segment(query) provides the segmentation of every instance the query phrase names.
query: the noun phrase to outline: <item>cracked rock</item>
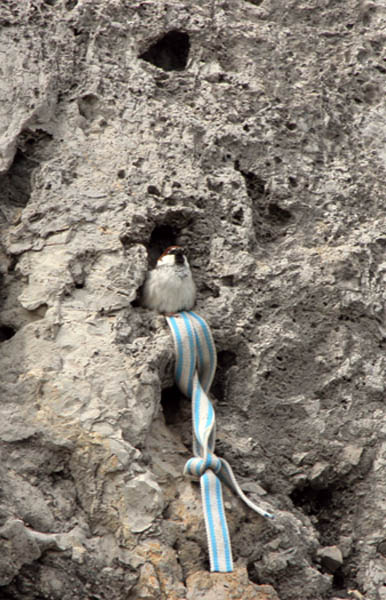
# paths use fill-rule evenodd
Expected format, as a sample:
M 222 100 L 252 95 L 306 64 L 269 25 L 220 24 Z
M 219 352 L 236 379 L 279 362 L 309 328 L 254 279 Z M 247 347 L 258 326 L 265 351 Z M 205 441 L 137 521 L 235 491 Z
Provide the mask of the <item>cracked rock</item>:
M 267 594 L 285 600 L 320 600 L 355 589 L 369 600 L 379 600 L 385 589 L 384 541 L 386 466 L 385 432 L 386 226 L 384 205 L 386 118 L 384 105 L 386 16 L 382 3 L 323 2 L 239 0 L 235 2 L 147 0 L 10 0 L 0 3 L 0 480 L 0 597 L 50 600 L 109 599 L 212 597 L 225 600 L 230 589 L 237 599 Z M 266 523 L 225 488 L 224 497 L 236 571 L 227 578 L 208 573 L 208 551 L 199 486 L 183 477 L 184 464 L 191 456 L 191 404 L 174 385 L 174 347 L 164 317 L 142 307 L 139 300 L 146 273 L 166 247 L 176 244 L 186 247 L 197 288 L 196 310 L 210 325 L 218 351 L 218 367 L 211 393 L 216 413 L 216 453 L 230 463 L 248 498 L 272 508 L 278 519 Z M 318 550 L 339 543 L 345 562 L 334 552 L 335 577 L 314 562 Z
M 319 549 L 317 554 L 320 559 L 323 566 L 329 571 L 333 573 L 343 565 L 343 558 L 341 550 L 338 546 L 330 546 Z

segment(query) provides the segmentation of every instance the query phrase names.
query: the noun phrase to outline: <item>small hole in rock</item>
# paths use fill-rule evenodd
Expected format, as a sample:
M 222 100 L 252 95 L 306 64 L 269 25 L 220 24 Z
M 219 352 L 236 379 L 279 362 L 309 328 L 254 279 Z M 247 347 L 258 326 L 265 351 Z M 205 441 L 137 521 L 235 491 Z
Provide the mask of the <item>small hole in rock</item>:
M 287 221 L 291 219 L 291 213 L 287 210 L 282 208 L 278 205 L 273 203 L 271 203 L 268 208 L 269 214 L 272 220 L 273 220 L 278 224 L 283 224 L 287 223 Z
M 229 287 L 233 287 L 234 285 L 234 276 L 232 275 L 227 275 L 229 276 L 225 276 L 221 277 L 221 283 L 225 286 Z
M 221 402 L 225 400 L 226 383 L 227 375 L 228 370 L 237 363 L 237 357 L 234 351 L 228 350 L 223 350 L 218 352 L 217 361 L 217 368 L 216 373 L 212 387 L 211 391 L 215 398 Z
M 232 222 L 235 224 L 241 224 L 243 220 L 243 212 L 242 208 L 240 208 L 233 214 L 232 218 Z
M 190 47 L 189 35 L 184 32 L 174 30 L 169 32 L 150 47 L 138 57 L 166 71 L 179 70 L 184 70 L 187 64 Z
M 289 182 L 292 187 L 297 187 L 297 181 L 295 177 L 289 176 L 288 179 Z
M 252 562 L 247 564 L 247 568 L 248 576 L 249 580 L 255 584 L 259 585 L 262 583 L 259 577 L 258 576 L 257 570 L 255 566 L 254 562 Z
M 302 509 L 305 514 L 318 516 L 321 511 L 329 508 L 332 504 L 332 491 L 330 488 L 320 489 L 315 489 L 308 484 L 303 487 L 295 488 L 290 494 L 290 498 L 295 506 Z
M 155 227 L 151 235 L 148 247 L 148 251 L 149 259 L 151 267 L 155 266 L 157 260 L 166 248 L 170 246 L 175 245 L 178 231 L 175 227 L 169 225 L 164 224 Z
M 340 590 L 344 590 L 346 586 L 345 583 L 345 577 L 342 569 L 340 567 L 333 575 L 333 588 Z
M 161 395 L 161 404 L 164 414 L 166 425 L 175 424 L 179 421 L 178 414 L 180 410 L 181 405 L 182 395 L 180 391 L 175 384 L 172 387 L 166 388 L 162 390 Z
M 244 178 L 248 195 L 252 200 L 258 199 L 264 194 L 265 190 L 266 181 L 254 173 L 249 171 L 243 171 L 239 166 L 236 160 L 235 167 L 241 174 Z
M 157 187 L 153 185 L 149 185 L 147 189 L 147 192 L 152 195 L 160 196 L 160 193 Z
M 236 363 L 236 357 L 237 359 L 235 352 L 234 352 L 230 350 L 223 350 L 218 353 L 218 366 L 223 369 L 228 369 Z
M 2 192 L 2 202 L 14 207 L 22 207 L 26 206 L 29 200 L 32 188 L 30 182 L 33 169 L 37 167 L 37 162 L 30 159 L 30 152 L 23 152 L 19 147 L 15 154 L 12 165 L 6 174 L 0 176 L 0 184 Z
M 6 341 L 10 339 L 14 336 L 16 332 L 12 327 L 5 325 L 0 325 L 0 342 Z
M 297 127 L 296 123 L 291 122 L 287 122 L 286 125 L 287 128 L 292 131 L 293 129 L 294 131 Z
M 126 177 L 125 176 L 126 174 L 124 169 L 120 169 L 117 174 L 118 178 L 122 179 Z
M 78 99 L 78 106 L 79 112 L 85 119 L 89 120 L 93 120 L 97 116 L 98 112 L 99 104 L 100 102 L 98 96 L 92 93 L 84 95 Z

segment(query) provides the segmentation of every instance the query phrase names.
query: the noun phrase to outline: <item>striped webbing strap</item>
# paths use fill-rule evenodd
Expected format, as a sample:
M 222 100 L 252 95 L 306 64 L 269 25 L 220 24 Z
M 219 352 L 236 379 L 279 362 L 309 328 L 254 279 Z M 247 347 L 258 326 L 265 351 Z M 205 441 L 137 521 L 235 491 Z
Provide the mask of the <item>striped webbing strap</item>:
M 193 312 L 180 312 L 177 316 L 166 317 L 173 336 L 176 356 L 175 375 L 176 382 L 181 391 L 192 399 L 193 441 L 194 458 L 188 459 L 183 472 L 200 480 L 201 491 L 208 542 L 211 570 L 217 572 L 231 572 L 233 568 L 232 555 L 228 529 L 223 504 L 221 481 L 238 494 L 248 506 L 263 517 L 274 519 L 274 515 L 254 504 L 245 496 L 237 482 L 230 466 L 225 460 L 215 455 L 215 415 L 213 407 L 207 395 L 214 377 L 217 361 L 216 350 L 210 329 L 205 320 Z

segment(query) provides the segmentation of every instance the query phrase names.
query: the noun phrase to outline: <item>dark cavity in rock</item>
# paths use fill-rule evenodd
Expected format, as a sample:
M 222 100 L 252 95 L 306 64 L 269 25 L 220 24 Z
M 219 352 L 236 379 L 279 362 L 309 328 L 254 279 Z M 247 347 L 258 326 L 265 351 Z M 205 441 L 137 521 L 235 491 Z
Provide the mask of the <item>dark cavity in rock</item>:
M 150 265 L 154 267 L 158 258 L 163 252 L 166 248 L 172 245 L 176 245 L 176 238 L 178 234 L 177 228 L 167 224 L 163 224 L 155 227 L 151 235 L 149 243 L 147 247 Z
M 181 71 L 186 68 L 190 47 L 189 37 L 187 33 L 174 30 L 169 32 L 150 47 L 138 57 L 165 71 L 172 71 L 174 70 Z
M 10 339 L 14 336 L 16 332 L 12 327 L 5 325 L 0 325 L 0 343 L 6 341 Z

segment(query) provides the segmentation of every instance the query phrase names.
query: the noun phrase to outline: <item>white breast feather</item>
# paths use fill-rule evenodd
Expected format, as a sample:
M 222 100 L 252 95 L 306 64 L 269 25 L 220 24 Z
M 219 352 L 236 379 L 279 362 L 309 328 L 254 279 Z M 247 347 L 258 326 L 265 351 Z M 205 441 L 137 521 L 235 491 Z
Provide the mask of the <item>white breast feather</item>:
M 171 266 L 164 259 L 173 257 L 163 257 L 161 267 L 160 263 L 155 270 L 149 272 L 144 285 L 143 298 L 143 304 L 147 307 L 163 313 L 172 313 L 191 309 L 195 302 L 196 289 L 187 260 L 185 259 L 185 264 L 181 267 Z

